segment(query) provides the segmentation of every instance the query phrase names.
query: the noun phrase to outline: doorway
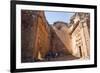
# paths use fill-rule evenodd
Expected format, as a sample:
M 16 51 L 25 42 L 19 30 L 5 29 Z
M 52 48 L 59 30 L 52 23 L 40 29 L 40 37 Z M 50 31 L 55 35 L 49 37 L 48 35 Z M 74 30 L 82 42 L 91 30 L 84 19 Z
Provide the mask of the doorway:
M 80 57 L 82 57 L 82 50 L 80 45 L 79 48 Z

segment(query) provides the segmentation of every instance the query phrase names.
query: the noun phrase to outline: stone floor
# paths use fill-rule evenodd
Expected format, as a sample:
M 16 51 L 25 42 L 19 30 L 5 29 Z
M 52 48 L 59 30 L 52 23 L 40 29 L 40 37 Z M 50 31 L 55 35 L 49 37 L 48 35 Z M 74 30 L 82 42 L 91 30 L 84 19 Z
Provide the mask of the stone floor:
M 61 56 L 56 58 L 51 58 L 50 62 L 51 61 L 62 61 L 73 60 L 78 59 L 80 58 L 70 55 L 63 55 L 65 56 Z
M 47 58 L 41 61 L 42 60 L 35 61 L 38 62 L 42 62 L 55 61 L 65 61 L 78 59 L 80 58 L 70 55 L 61 55 L 63 56 L 59 56 L 52 58 Z

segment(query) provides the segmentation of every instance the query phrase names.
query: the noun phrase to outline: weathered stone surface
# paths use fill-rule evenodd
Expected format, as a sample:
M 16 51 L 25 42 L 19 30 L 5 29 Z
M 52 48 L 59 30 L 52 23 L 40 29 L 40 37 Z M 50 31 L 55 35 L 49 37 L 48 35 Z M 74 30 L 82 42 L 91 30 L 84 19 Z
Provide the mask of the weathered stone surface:
M 42 11 L 40 12 L 39 12 L 38 16 L 39 14 L 38 18 L 37 29 L 36 39 L 35 48 L 34 55 L 37 59 L 38 57 L 38 52 L 40 52 L 42 58 L 44 58 L 44 57 L 48 51 L 49 49 L 50 44 L 49 46 L 50 42 L 49 41 L 49 28 L 46 20 L 43 12 Z
M 38 55 L 40 51 L 40 53 L 41 57 L 45 57 L 44 56 L 48 50 L 49 48 L 49 39 L 48 32 L 49 28 L 48 30 L 48 25 L 44 16 L 44 13 L 41 11 L 24 10 L 22 10 L 21 13 L 21 49 L 22 53 L 21 51 L 22 62 L 30 62 L 35 60 L 33 59 L 38 59 Z
M 73 49 L 73 55 L 78 57 L 85 58 L 89 58 L 90 56 L 90 14 L 88 13 L 74 13 L 76 14 L 72 17 L 71 21 L 71 25 L 72 24 L 70 28 L 71 28 L 71 32 L 72 42 L 71 41 L 72 44 L 72 49 L 73 47 L 72 51 Z
M 67 25 L 69 24 L 62 22 L 59 21 L 54 23 L 54 25 L 52 26 L 52 28 L 54 32 L 54 36 L 56 34 L 56 36 L 54 38 L 51 39 L 54 41 L 52 43 L 54 43 L 52 46 L 52 47 L 55 47 L 56 49 L 58 49 L 58 50 L 63 50 L 66 54 L 71 54 L 72 51 L 71 51 L 71 39 L 69 34 L 69 31 Z M 57 37 L 60 39 L 58 40 Z M 53 34 L 50 34 L 53 35 Z M 56 43 L 56 45 L 55 44 Z M 60 41 L 59 40 L 60 40 Z
M 24 62 L 29 62 L 33 60 L 33 51 L 34 45 L 35 41 L 34 43 L 36 31 L 37 18 L 34 14 L 34 18 L 33 15 L 32 11 L 24 10 L 22 10 L 21 13 L 21 55 L 22 59 L 21 57 L 23 63 Z M 35 11 L 34 13 L 36 13 Z

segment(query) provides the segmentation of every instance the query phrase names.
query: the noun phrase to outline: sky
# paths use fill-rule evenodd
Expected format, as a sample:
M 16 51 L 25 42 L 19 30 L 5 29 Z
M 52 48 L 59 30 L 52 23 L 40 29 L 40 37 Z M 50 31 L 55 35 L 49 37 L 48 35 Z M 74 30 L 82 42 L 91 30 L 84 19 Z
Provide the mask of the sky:
M 49 24 L 53 25 L 52 24 L 57 21 L 62 21 L 68 23 L 70 22 L 70 17 L 74 15 L 74 13 L 68 12 L 60 12 L 56 11 L 58 12 L 52 11 L 45 11 L 45 15 L 47 20 L 49 23 Z

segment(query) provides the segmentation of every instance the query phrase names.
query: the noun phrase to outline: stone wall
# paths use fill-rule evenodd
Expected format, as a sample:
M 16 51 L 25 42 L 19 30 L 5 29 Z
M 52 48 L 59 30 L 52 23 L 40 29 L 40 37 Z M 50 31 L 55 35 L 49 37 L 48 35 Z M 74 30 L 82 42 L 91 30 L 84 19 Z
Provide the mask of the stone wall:
M 25 62 L 31 62 L 35 60 L 35 59 L 39 59 L 38 58 L 39 51 L 41 56 L 41 57 L 45 57 L 44 56 L 48 50 L 49 48 L 49 38 L 48 34 L 49 36 L 48 31 L 49 31 L 47 22 L 46 21 L 43 11 L 39 11 L 27 10 L 22 10 L 21 13 L 21 58 L 22 60 L 20 61 Z
M 89 37 L 90 31 L 90 24 L 89 20 L 90 18 L 89 13 L 76 13 L 73 17 L 72 21 L 73 21 L 72 25 L 73 24 L 70 28 L 72 29 L 71 33 L 72 41 L 72 49 L 73 47 L 72 51 L 73 49 L 73 55 L 78 57 L 85 58 L 89 58 L 90 56 L 90 35 Z
M 37 12 L 33 12 L 28 10 L 22 10 L 21 13 L 21 58 L 22 60 L 20 61 L 24 62 L 28 62 L 33 61 L 33 50 L 35 46 L 34 43 L 35 45 L 35 40 L 36 36 L 35 38 L 36 32 L 37 27 L 36 29 L 37 26 L 37 17 L 35 14 L 33 18 L 33 15 L 35 13 Z
M 40 51 L 41 57 L 41 58 L 45 58 L 44 57 L 48 51 L 49 49 L 49 28 L 46 20 L 43 12 L 41 11 L 38 15 L 38 21 L 37 26 L 38 24 L 37 28 L 36 41 L 34 54 L 36 58 L 38 58 L 38 54 Z
M 50 34 L 54 37 L 50 39 L 54 42 L 52 42 L 53 46 L 52 44 L 52 49 L 54 49 L 54 48 L 58 50 L 60 50 L 66 53 L 67 54 L 71 54 L 72 52 L 71 43 L 71 39 L 69 35 L 68 26 L 67 28 L 67 23 L 61 22 L 56 22 L 52 27 L 52 31 L 54 32 Z

